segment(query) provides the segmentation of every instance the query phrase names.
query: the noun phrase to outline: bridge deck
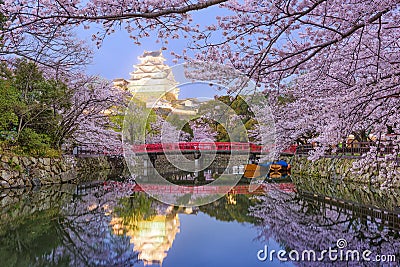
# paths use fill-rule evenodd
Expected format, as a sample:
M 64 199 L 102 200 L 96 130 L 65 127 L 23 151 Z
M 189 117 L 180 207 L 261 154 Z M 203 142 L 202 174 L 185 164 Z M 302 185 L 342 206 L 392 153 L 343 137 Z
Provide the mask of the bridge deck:
M 245 154 L 249 153 L 256 154 L 268 153 L 268 152 L 273 150 L 273 148 L 267 149 L 263 148 L 262 146 L 250 143 L 232 142 L 182 142 L 178 143 L 169 143 L 147 144 L 136 145 L 131 148 L 135 154 L 143 154 L 148 153 L 155 154 L 159 154 L 188 153 L 195 153 L 199 152 L 204 153 L 224 153 L 241 154 Z M 294 154 L 296 150 L 296 146 L 292 146 L 283 152 L 289 154 Z
M 175 154 L 180 153 L 184 154 L 205 153 L 232 154 L 254 154 L 258 155 L 262 154 L 266 154 L 276 149 L 272 146 L 268 148 L 251 143 L 243 142 L 179 142 L 177 143 L 165 143 L 147 144 L 131 145 L 131 152 L 137 155 L 152 154 Z M 95 151 L 81 147 L 76 147 L 76 152 L 73 153 L 78 156 L 109 155 L 121 156 L 123 153 L 122 148 L 115 151 L 103 151 L 99 150 Z M 281 153 L 283 154 L 292 155 L 296 153 L 296 145 L 292 145 Z M 129 151 L 125 151 L 125 153 L 129 153 Z

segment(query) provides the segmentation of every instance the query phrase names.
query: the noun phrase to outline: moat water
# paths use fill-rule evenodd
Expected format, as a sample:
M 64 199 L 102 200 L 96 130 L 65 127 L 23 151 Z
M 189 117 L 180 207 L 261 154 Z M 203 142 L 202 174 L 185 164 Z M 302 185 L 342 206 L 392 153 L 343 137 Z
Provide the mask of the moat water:
M 54 186 L 31 189 L 7 190 L 0 192 L 1 217 L 0 222 L 0 266 L 190 266 L 391 266 L 400 266 L 400 233 L 398 201 L 399 192 L 381 192 L 372 190 L 359 185 L 347 186 L 322 182 L 320 188 L 316 184 L 312 185 L 318 193 L 314 196 L 306 193 L 310 191 L 308 178 L 294 179 L 294 183 L 263 184 L 257 190 L 249 192 L 247 184 L 240 184 L 223 197 L 209 204 L 197 207 L 178 207 L 162 203 L 149 196 L 133 183 L 106 181 L 88 189 L 71 185 Z

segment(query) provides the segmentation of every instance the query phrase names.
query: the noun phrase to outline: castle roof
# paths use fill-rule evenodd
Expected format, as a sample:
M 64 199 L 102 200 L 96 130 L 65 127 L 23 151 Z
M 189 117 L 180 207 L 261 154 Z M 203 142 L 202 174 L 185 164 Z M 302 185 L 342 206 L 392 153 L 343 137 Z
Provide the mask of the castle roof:
M 163 51 L 160 50 L 156 51 L 144 51 L 143 55 L 139 57 L 141 58 L 148 57 L 148 56 L 155 57 L 163 57 L 162 52 Z

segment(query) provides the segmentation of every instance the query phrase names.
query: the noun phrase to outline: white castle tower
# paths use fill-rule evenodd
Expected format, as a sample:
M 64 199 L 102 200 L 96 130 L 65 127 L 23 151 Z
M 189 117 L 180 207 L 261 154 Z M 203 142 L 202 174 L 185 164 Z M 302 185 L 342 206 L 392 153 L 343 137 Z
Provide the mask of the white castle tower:
M 146 51 L 139 57 L 140 63 L 134 66 L 135 70 L 130 73 L 130 80 L 120 79 L 114 79 L 114 86 L 122 88 L 131 92 L 134 98 L 138 99 L 146 103 L 146 106 L 150 106 L 160 99 L 170 102 L 178 99 L 179 93 L 179 89 L 175 87 L 178 83 L 176 82 L 170 67 L 164 63 L 165 59 L 162 54 L 161 50 L 157 51 Z

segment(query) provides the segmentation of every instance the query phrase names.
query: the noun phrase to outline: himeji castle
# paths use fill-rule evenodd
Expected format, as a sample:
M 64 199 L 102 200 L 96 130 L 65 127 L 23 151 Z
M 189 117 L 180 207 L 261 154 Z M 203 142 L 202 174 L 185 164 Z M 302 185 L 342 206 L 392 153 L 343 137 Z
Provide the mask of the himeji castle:
M 161 50 L 157 51 L 145 51 L 142 55 L 138 57 L 140 63 L 133 66 L 135 70 L 130 73 L 130 78 L 127 80 L 120 78 L 114 80 L 114 86 L 121 88 L 125 90 L 129 90 L 133 97 L 146 103 L 146 106 L 152 106 L 157 102 L 164 101 L 170 103 L 178 99 L 179 93 L 179 88 L 176 87 L 178 83 L 176 81 L 170 67 L 164 63 L 166 60 L 162 54 Z
M 178 83 L 175 79 L 171 68 L 163 62 L 167 61 L 162 54 L 161 50 L 156 51 L 145 51 L 142 55 L 138 57 L 140 63 L 136 65 L 133 65 L 134 71 L 130 73 L 130 78 L 127 80 L 120 78 L 114 80 L 114 87 L 129 91 L 133 97 L 145 103 L 147 108 L 162 109 L 166 109 L 173 113 L 180 115 L 196 115 L 200 102 L 195 98 L 178 99 L 180 91 L 178 87 Z

